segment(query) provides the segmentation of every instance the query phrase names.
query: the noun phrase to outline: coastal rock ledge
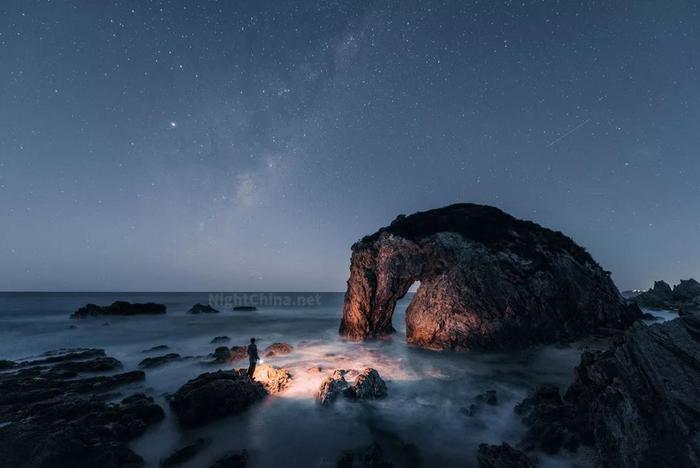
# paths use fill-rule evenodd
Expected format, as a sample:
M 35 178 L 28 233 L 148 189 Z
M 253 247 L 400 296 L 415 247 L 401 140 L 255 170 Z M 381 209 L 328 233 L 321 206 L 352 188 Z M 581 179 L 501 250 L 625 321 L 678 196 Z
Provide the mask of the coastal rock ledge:
M 427 348 L 463 350 L 505 348 L 577 339 L 601 327 L 623 329 L 642 316 L 639 308 L 623 299 L 607 271 L 603 270 L 585 250 L 563 234 L 514 217 L 494 207 L 472 204 L 455 204 L 448 207 L 397 217 L 392 223 L 353 245 L 348 285 L 339 333 L 344 337 L 359 340 L 393 334 L 392 317 L 397 301 L 403 297 L 414 282 L 420 281 L 420 285 L 406 312 L 407 343 Z

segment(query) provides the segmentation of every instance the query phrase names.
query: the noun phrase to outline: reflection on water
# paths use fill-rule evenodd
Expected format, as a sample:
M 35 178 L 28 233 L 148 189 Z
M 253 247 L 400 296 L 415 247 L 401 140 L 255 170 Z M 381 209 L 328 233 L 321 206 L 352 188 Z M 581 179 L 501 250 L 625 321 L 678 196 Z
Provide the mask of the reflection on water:
M 512 409 L 530 389 L 542 383 L 554 383 L 563 387 L 571 383 L 573 366 L 578 363 L 581 345 L 539 347 L 512 353 L 436 353 L 406 346 L 403 321 L 408 298 L 400 301 L 393 321 L 398 332 L 392 339 L 359 344 L 340 340 L 337 334 L 342 305 L 342 294 L 321 294 L 321 306 L 305 308 L 264 308 L 256 312 L 223 311 L 219 314 L 189 315 L 185 313 L 195 302 L 207 303 L 208 294 L 0 294 L 0 358 L 17 359 L 60 347 L 100 347 L 123 362 L 125 370 L 133 369 L 145 356 L 142 351 L 156 345 L 168 344 L 170 351 L 193 358 L 147 371 L 147 381 L 124 390 L 145 392 L 157 399 L 169 416 L 131 445 L 152 467 L 177 448 L 203 436 L 212 443 L 185 467 L 206 466 L 227 451 L 244 448 L 250 452 L 250 467 L 302 466 L 334 466 L 340 452 L 378 441 L 387 452 L 408 457 L 417 466 L 473 466 L 475 451 L 479 443 L 517 442 L 522 428 Z M 189 431 L 179 430 L 164 397 L 200 373 L 221 368 L 202 364 L 203 358 L 218 345 L 209 343 L 213 337 L 225 334 L 231 338 L 229 345 L 246 344 L 251 336 L 257 336 L 259 349 L 277 341 L 288 342 L 296 348 L 290 355 L 265 360 L 272 365 L 289 368 L 294 378 L 294 385 L 283 394 L 271 397 L 244 413 Z M 334 368 L 375 367 L 387 383 L 389 395 L 385 400 L 359 403 L 341 400 L 327 408 L 318 408 L 313 399 L 321 379 Z M 117 300 L 162 302 L 168 306 L 167 316 L 70 320 L 67 314 L 88 302 L 107 304 Z M 476 395 L 490 389 L 497 390 L 499 405 L 483 407 L 474 417 L 464 414 Z M 540 456 L 540 466 L 568 466 L 575 460 Z M 585 452 L 575 461 L 581 465 L 591 464 Z M 319 366 L 324 370 L 319 373 L 309 369 Z

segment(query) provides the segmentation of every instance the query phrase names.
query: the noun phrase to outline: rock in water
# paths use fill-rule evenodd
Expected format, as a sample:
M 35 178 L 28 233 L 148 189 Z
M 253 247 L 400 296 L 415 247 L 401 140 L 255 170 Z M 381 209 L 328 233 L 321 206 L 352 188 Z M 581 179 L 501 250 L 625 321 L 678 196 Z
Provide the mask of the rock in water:
M 192 443 L 178 449 L 169 456 L 160 462 L 160 468 L 171 468 L 180 465 L 189 460 L 210 444 L 210 439 L 200 438 Z
M 75 311 L 70 317 L 73 318 L 82 318 L 94 316 L 109 315 L 125 316 L 138 315 L 153 315 L 166 313 L 166 306 L 162 304 L 150 303 L 131 303 L 123 301 L 116 301 L 108 306 L 100 306 L 93 304 L 89 304 Z
M 254 403 L 264 398 L 268 393 L 262 384 L 251 380 L 246 376 L 234 371 L 219 371 L 212 373 L 205 373 L 186 383 L 173 394 L 170 399 L 170 404 L 182 425 L 186 427 L 194 427 L 244 410 Z
M 365 368 L 356 378 L 354 383 L 344 394 L 350 398 L 357 399 L 377 399 L 385 397 L 387 394 L 386 384 L 375 369 L 371 368 Z
M 642 315 L 639 307 L 625 302 L 606 271 L 601 268 L 585 250 L 563 234 L 542 227 L 532 222 L 519 220 L 493 207 L 470 204 L 458 204 L 401 218 L 353 245 L 349 278 L 340 330 L 341 335 L 353 339 L 380 337 L 393 332 L 392 317 L 396 303 L 416 280 L 421 284 L 406 313 L 407 341 L 411 344 L 434 349 L 504 348 L 579 338 L 600 327 L 625 328 Z
M 269 357 L 285 355 L 290 353 L 293 351 L 293 347 L 286 343 L 273 343 L 265 349 L 264 353 L 264 357 L 269 358 Z
M 145 358 L 138 365 L 138 367 L 143 369 L 159 367 L 166 364 L 177 361 L 181 359 L 180 355 L 176 353 L 170 353 L 165 355 Z
M 675 320 L 649 326 L 638 324 L 626 333 L 623 341 L 605 351 L 583 353 L 580 365 L 575 369 L 575 382 L 568 388 L 563 401 L 556 401 L 558 396 L 547 398 L 544 404 L 534 399 L 527 403 L 530 407 L 527 412 L 538 424 L 533 426 L 532 421 L 524 420 L 529 429 L 527 438 L 531 441 L 544 440 L 556 441 L 563 434 L 577 433 L 582 443 L 594 443 L 601 466 L 630 468 L 644 466 L 664 468 L 697 466 L 700 459 L 700 439 L 698 435 L 698 416 L 700 412 L 700 393 L 696 390 L 700 378 L 700 313 L 689 313 Z M 552 425 L 560 428 L 559 434 L 552 431 Z
M 217 460 L 210 468 L 245 468 L 247 464 L 248 455 L 246 450 L 241 450 L 232 452 Z
M 345 373 L 345 370 L 335 369 L 332 375 L 328 376 L 321 382 L 316 398 L 321 405 L 326 406 L 330 404 L 334 401 L 348 388 L 348 384 L 344 377 Z
M 270 394 L 278 393 L 286 389 L 292 382 L 291 376 L 287 369 L 276 368 L 266 364 L 259 364 L 256 368 L 253 377 L 255 381 L 261 383 Z M 246 370 L 242 368 L 242 372 L 246 373 Z
M 524 453 L 516 449 L 504 442 L 500 446 L 496 445 L 480 444 L 477 455 L 477 459 L 481 468 L 535 468 L 532 463 Z
M 219 313 L 219 311 L 211 306 L 207 304 L 205 305 L 206 304 L 197 303 L 187 312 L 191 314 L 196 314 Z

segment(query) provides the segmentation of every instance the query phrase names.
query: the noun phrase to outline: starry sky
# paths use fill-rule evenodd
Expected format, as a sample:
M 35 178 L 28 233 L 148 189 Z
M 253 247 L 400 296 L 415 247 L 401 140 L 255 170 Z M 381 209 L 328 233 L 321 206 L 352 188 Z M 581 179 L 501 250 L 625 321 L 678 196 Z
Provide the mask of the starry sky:
M 135 291 L 342 291 L 348 275 L 350 245 L 398 215 L 459 202 L 485 203 L 568 234 L 592 253 L 622 289 L 649 287 L 654 279 L 672 281 L 700 274 L 700 14 L 696 1 L 412 1 L 258 1 L 210 0 L 186 1 L 2 0 L 0 10 L 0 290 Z

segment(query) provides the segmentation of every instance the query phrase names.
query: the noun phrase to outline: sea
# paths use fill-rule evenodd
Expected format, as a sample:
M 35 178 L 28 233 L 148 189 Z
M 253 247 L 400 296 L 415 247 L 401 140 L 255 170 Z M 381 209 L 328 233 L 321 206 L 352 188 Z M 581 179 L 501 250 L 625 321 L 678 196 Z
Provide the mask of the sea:
M 393 320 L 396 332 L 391 338 L 360 343 L 343 340 L 338 334 L 344 293 L 0 293 L 0 359 L 28 359 L 49 350 L 80 347 L 100 348 L 123 363 L 123 371 L 136 369 L 139 362 L 146 357 L 173 351 L 187 358 L 147 371 L 143 382 L 120 388 L 115 401 L 138 391 L 153 397 L 164 409 L 167 417 L 129 445 L 145 459 L 147 466 L 157 467 L 160 461 L 179 448 L 203 437 L 210 443 L 182 467 L 206 467 L 231 451 L 245 449 L 249 456 L 248 467 L 334 467 L 342 453 L 361 450 L 376 441 L 388 458 L 403 460 L 399 466 L 476 466 L 476 451 L 480 443 L 516 445 L 525 430 L 513 407 L 538 385 L 555 384 L 563 390 L 573 381 L 573 370 L 584 350 L 606 345 L 593 339 L 566 345 L 538 346 L 514 352 L 435 352 L 408 346 L 405 337 L 405 311 L 413 294 L 409 294 L 398 303 Z M 208 356 L 219 344 L 211 342 L 217 336 L 229 336 L 228 346 L 247 344 L 255 336 L 260 350 L 277 341 L 291 344 L 295 349 L 289 354 L 264 360 L 270 365 L 287 368 L 293 376 L 293 386 L 240 413 L 195 429 L 181 429 L 167 404 L 167 396 L 198 374 L 232 367 L 207 364 Z M 329 407 L 321 407 L 313 399 L 322 379 L 334 369 L 359 369 L 374 367 L 387 383 L 388 396 L 380 400 L 358 402 L 339 400 Z M 69 314 L 87 303 L 107 305 L 117 300 L 166 304 L 166 315 L 72 319 Z M 577 454 L 553 456 L 536 453 L 540 467 L 593 466 L 592 452 L 582 449 Z M 483 405 L 471 417 L 468 410 L 479 394 L 495 389 L 498 401 L 497 405 Z M 211 303 L 221 311 L 217 314 L 187 314 L 195 303 Z M 244 301 L 259 306 L 256 311 L 234 311 L 231 307 Z M 669 311 L 650 311 L 662 321 L 677 316 Z M 161 353 L 143 353 L 157 345 L 166 345 L 171 349 Z M 321 366 L 321 373 L 309 370 Z M 247 366 L 244 360 L 235 366 Z

